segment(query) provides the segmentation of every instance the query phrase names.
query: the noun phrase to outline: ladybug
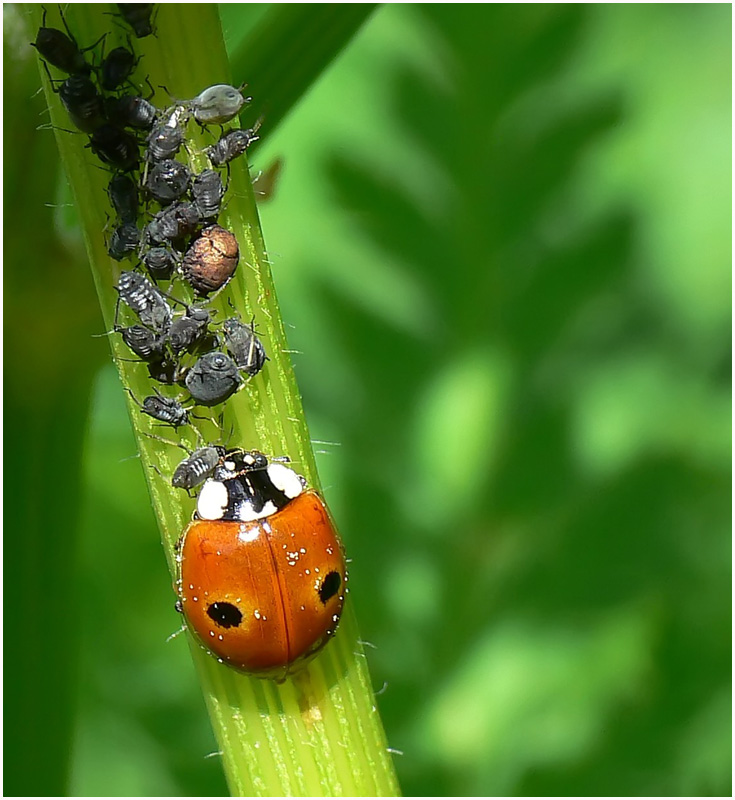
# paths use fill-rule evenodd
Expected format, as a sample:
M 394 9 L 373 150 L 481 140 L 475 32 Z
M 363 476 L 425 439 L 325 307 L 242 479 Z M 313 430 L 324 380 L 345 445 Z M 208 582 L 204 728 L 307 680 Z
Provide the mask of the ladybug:
M 196 513 L 178 543 L 179 572 L 177 609 L 182 613 L 191 632 L 220 661 L 248 674 L 283 680 L 319 651 L 335 632 L 344 604 L 347 577 L 345 555 L 331 516 L 321 496 L 289 467 L 254 450 L 231 449 L 224 451 L 198 495 Z

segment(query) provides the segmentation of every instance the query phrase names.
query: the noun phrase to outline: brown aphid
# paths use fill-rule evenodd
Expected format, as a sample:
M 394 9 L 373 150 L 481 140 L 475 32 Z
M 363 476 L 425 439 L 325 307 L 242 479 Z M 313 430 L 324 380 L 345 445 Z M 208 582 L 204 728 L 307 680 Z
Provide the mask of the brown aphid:
M 239 247 L 234 234 L 218 225 L 211 225 L 202 230 L 201 234 L 191 245 L 185 255 L 182 264 L 182 271 L 185 278 L 199 295 L 204 296 L 223 287 L 233 276 L 239 260 Z

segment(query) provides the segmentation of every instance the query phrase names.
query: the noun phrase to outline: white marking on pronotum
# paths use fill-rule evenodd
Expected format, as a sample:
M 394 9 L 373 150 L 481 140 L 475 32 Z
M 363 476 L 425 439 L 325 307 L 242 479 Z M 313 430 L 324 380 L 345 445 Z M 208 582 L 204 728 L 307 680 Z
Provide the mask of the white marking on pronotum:
M 294 471 L 282 464 L 276 463 L 270 463 L 267 468 L 268 476 L 275 487 L 282 492 L 287 498 L 293 499 L 303 492 L 303 486 L 299 477 Z
M 222 518 L 227 507 L 228 503 L 228 493 L 227 488 L 223 482 L 208 479 L 205 483 L 199 495 L 197 505 L 197 512 L 200 518 L 208 520 L 218 520 Z
M 263 519 L 276 513 L 277 509 L 272 501 L 267 501 L 259 511 L 256 511 L 253 505 L 248 502 L 244 502 L 239 505 L 236 515 L 241 522 L 250 522 Z

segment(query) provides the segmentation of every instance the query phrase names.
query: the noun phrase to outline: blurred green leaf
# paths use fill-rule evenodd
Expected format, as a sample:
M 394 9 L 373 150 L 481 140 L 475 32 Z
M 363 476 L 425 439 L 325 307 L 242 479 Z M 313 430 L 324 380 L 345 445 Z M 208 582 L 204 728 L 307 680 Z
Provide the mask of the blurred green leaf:
M 362 25 L 376 9 L 378 4 L 359 3 L 351 4 L 275 4 L 270 5 L 245 36 L 231 42 L 231 67 L 235 84 L 244 83 L 254 99 L 243 114 L 249 122 L 243 127 L 251 127 L 262 118 L 261 137 L 269 135 L 298 102 L 313 86 L 321 74 L 353 38 Z M 228 4 L 221 4 L 224 28 L 232 25 L 229 16 L 242 13 Z M 257 141 L 251 148 L 254 152 L 258 145 Z

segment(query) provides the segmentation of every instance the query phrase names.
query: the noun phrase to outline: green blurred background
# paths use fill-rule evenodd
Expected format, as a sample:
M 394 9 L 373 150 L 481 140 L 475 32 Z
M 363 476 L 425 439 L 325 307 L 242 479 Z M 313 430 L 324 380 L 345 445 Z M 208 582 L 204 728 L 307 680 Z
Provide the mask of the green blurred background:
M 444 5 L 382 6 L 255 155 L 253 173 L 284 160 L 275 196 L 261 207 L 263 225 L 313 438 L 324 484 L 351 557 L 351 590 L 380 704 L 405 795 L 730 795 L 731 711 L 730 427 L 731 13 L 730 5 Z M 180 623 L 120 388 L 103 331 L 50 133 L 34 132 L 43 108 L 37 69 L 17 16 L 5 6 L 5 794 L 215 795 L 226 791 L 185 641 L 165 641 Z M 228 4 L 221 9 L 232 52 L 265 8 Z

